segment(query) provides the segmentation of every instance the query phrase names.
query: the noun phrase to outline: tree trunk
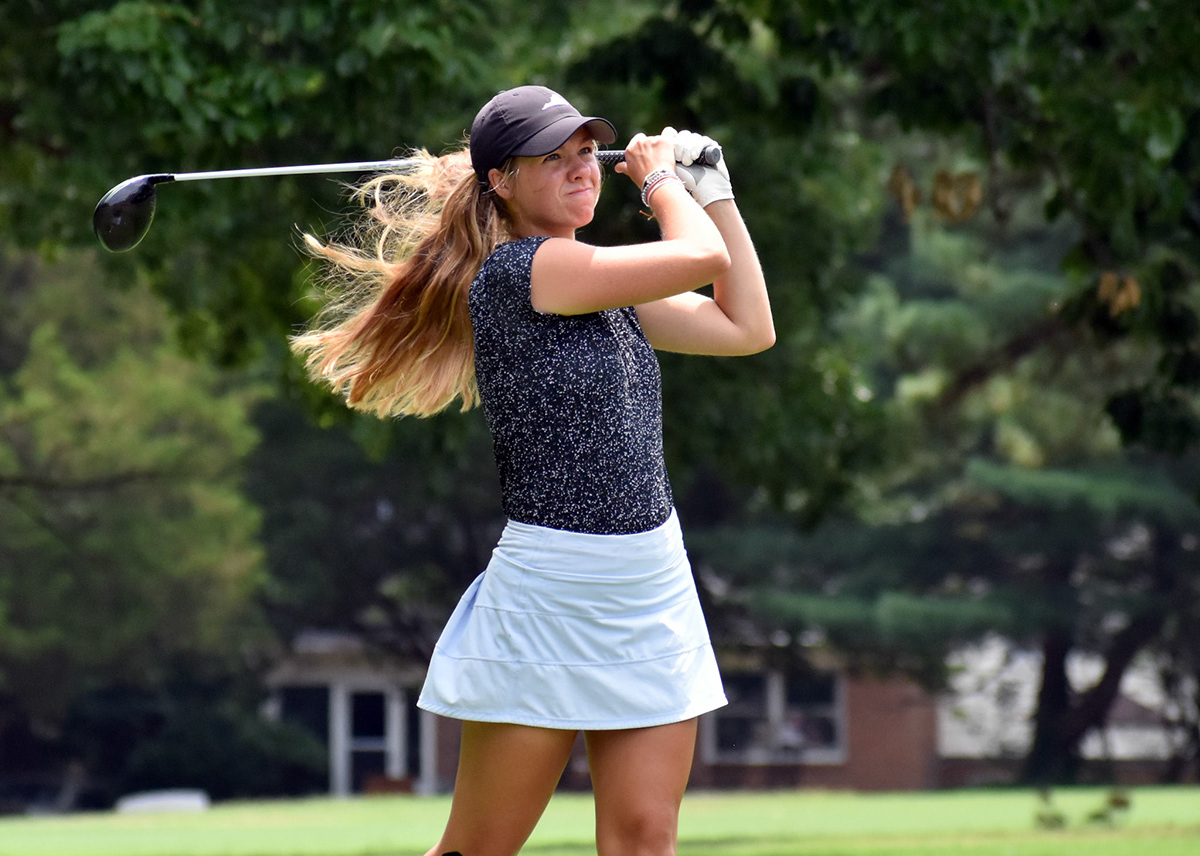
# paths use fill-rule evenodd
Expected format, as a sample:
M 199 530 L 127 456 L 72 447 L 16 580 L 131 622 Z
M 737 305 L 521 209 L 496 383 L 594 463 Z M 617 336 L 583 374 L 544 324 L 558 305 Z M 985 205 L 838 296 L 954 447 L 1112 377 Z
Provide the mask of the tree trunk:
M 1071 748 L 1064 739 L 1065 733 L 1064 725 L 1070 713 L 1071 693 L 1066 668 L 1067 659 L 1072 647 L 1072 636 L 1066 628 L 1056 627 L 1046 631 L 1042 643 L 1043 659 L 1041 681 L 1034 718 L 1034 736 L 1021 773 L 1021 783 L 1040 785 L 1069 781 L 1074 777 L 1078 759 L 1072 756 Z
M 1164 613 L 1160 610 L 1140 615 L 1114 636 L 1104 653 L 1105 667 L 1101 678 L 1086 691 L 1074 693 L 1069 684 L 1065 667 L 1072 643 L 1069 631 L 1059 628 L 1047 631 L 1043 643 L 1043 659 L 1042 681 L 1035 718 L 1035 734 L 1021 774 L 1022 783 L 1038 785 L 1075 782 L 1079 768 L 1081 743 L 1090 731 L 1104 727 L 1124 675 L 1140 650 L 1162 630 Z

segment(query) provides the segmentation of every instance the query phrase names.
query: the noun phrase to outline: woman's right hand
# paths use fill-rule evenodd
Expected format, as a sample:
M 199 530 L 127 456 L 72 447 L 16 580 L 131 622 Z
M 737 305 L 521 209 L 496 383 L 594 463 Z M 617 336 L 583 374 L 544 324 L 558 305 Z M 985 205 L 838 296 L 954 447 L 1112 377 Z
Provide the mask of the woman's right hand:
M 648 136 L 643 133 L 634 134 L 625 149 L 625 162 L 615 165 L 615 171 L 628 176 L 640 189 L 643 185 L 646 177 L 656 170 L 663 169 L 674 172 L 676 164 L 674 142 L 677 131 L 673 128 L 665 127 L 660 135 Z

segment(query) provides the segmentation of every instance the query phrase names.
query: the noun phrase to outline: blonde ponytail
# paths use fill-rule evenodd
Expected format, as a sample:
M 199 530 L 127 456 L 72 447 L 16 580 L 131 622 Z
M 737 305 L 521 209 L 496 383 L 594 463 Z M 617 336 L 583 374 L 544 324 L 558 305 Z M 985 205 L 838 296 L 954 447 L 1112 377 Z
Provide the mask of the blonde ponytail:
M 325 263 L 324 281 L 330 298 L 309 329 L 289 340 L 293 351 L 302 357 L 311 376 L 344 397 L 350 407 L 380 416 L 435 415 L 460 398 L 464 412 L 479 403 L 474 374 L 472 331 L 467 304 L 468 287 L 487 256 L 510 235 L 501 201 L 479 186 L 465 149 L 437 158 L 424 151 L 415 153 L 416 167 L 404 173 L 376 176 L 357 189 L 355 196 L 367 209 L 346 242 L 325 243 L 310 235 L 303 236 L 310 252 Z

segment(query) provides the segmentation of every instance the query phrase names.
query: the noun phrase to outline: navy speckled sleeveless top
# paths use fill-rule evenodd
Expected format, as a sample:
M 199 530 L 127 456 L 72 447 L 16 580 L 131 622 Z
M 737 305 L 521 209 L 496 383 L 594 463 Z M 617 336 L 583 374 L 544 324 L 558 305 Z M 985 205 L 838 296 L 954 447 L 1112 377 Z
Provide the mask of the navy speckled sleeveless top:
M 545 237 L 534 237 L 503 244 L 488 258 L 469 289 L 469 308 L 474 331 L 475 373 L 484 411 L 492 436 L 506 516 L 516 521 L 577 532 L 624 535 L 656 528 L 670 516 L 673 499 L 663 460 L 660 375 L 657 360 L 631 307 L 575 316 L 538 313 L 531 305 L 531 264 Z

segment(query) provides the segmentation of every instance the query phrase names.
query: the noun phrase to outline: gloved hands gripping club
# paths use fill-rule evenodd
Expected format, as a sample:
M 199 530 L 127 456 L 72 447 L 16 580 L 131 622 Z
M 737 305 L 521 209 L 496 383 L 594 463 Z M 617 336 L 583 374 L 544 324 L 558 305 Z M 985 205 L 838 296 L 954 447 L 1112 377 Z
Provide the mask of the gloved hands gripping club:
M 698 163 L 702 153 L 715 147 L 719 152 L 720 148 L 712 138 L 690 131 L 684 130 L 678 132 L 675 138 L 676 173 L 701 207 L 706 207 L 713 202 L 734 198 L 728 170 L 723 156 L 713 165 Z

